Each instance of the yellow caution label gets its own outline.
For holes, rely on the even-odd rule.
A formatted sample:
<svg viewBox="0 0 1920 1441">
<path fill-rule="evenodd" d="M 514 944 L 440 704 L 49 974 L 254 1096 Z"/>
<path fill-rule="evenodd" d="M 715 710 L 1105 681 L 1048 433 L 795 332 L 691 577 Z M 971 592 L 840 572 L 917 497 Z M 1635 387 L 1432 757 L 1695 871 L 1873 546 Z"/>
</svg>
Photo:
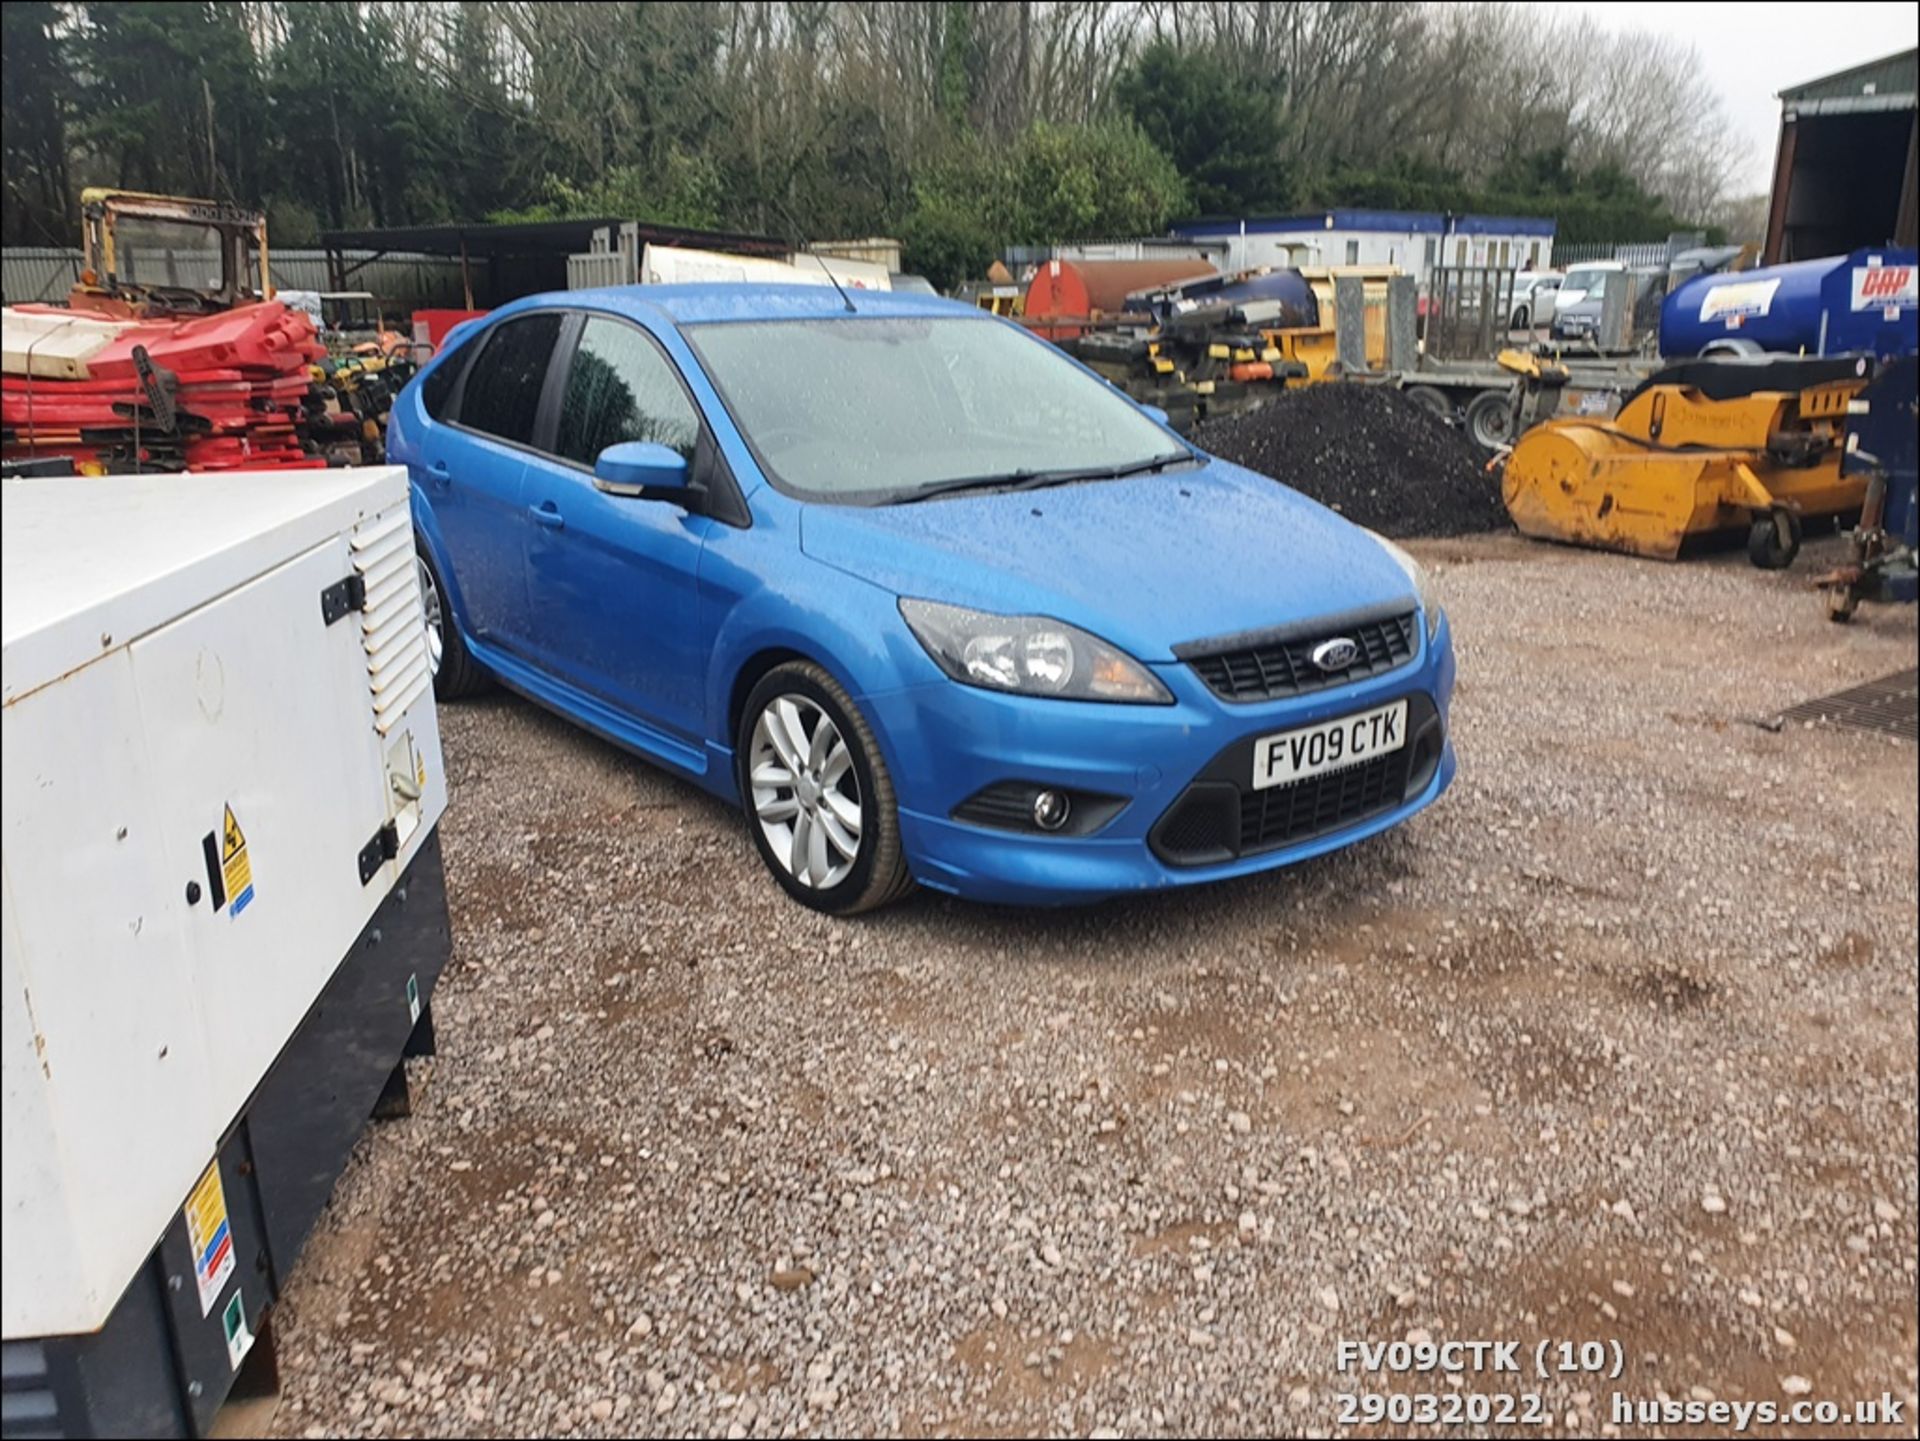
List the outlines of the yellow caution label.
<svg viewBox="0 0 1920 1441">
<path fill-rule="evenodd" d="M 217 1158 L 208 1168 L 190 1194 L 183 1212 L 194 1262 L 198 1291 L 203 1317 L 209 1313 L 226 1280 L 235 1270 L 233 1239 Z"/>
<path fill-rule="evenodd" d="M 247 841 L 232 807 L 229 803 L 224 810 L 222 856 L 222 872 L 225 890 L 229 900 L 229 915 L 236 918 L 252 900 L 254 895 Z"/>
</svg>

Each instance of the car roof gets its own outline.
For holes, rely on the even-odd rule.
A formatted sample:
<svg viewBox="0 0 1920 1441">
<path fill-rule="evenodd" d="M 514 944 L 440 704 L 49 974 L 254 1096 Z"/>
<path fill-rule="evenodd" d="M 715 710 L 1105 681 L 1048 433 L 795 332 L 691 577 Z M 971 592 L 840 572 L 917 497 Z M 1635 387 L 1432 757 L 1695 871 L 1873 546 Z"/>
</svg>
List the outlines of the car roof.
<svg viewBox="0 0 1920 1441">
<path fill-rule="evenodd" d="M 602 309 L 641 319 L 663 319 L 674 325 L 802 319 L 832 319 L 852 314 L 871 318 L 925 315 L 986 316 L 977 306 L 912 292 L 849 289 L 845 301 L 832 285 L 718 282 L 694 284 L 636 285 L 553 292 L 517 301 L 512 308 L 565 305 Z"/>
</svg>

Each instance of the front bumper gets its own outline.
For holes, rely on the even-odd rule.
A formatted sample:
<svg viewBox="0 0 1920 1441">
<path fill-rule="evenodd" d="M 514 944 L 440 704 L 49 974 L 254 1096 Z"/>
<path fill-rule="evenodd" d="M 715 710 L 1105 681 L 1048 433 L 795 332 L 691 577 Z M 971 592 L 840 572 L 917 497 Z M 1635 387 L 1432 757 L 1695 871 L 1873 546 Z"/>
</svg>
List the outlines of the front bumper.
<svg viewBox="0 0 1920 1441">
<path fill-rule="evenodd" d="M 1222 702 L 1183 662 L 1152 667 L 1176 700 L 1170 707 L 1078 703 L 1002 695 L 945 681 L 862 698 L 885 748 L 896 788 L 904 847 L 912 873 L 923 885 L 979 901 L 1052 905 L 1088 902 L 1124 893 L 1191 885 L 1271 870 L 1338 849 L 1396 825 L 1435 800 L 1452 780 L 1456 764 L 1446 724 L 1455 675 L 1449 624 L 1443 615 L 1437 632 L 1408 663 L 1384 675 L 1308 695 L 1248 704 Z M 1404 697 L 1436 722 L 1438 754 L 1400 777 L 1411 788 L 1350 822 L 1294 840 L 1209 852 L 1169 845 L 1162 820 L 1187 807 L 1201 786 L 1218 783 L 1254 738 L 1359 712 Z M 994 828 L 953 820 L 953 809 L 987 786 L 1008 780 L 1029 782 L 1125 798 L 1125 808 L 1094 835 L 1073 836 Z"/>
</svg>

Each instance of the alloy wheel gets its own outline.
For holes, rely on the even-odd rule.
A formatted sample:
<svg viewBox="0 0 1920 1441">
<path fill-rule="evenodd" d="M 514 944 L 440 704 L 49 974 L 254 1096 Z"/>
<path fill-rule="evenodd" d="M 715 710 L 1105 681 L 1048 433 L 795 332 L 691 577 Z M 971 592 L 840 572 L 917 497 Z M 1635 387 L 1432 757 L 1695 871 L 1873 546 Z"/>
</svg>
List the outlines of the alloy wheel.
<svg viewBox="0 0 1920 1441">
<path fill-rule="evenodd" d="M 751 804 L 768 846 L 789 874 L 803 885 L 823 891 L 839 884 L 850 872 L 860 851 L 864 810 L 852 752 L 837 726 L 820 705 L 805 695 L 790 692 L 773 698 L 761 711 L 753 728 L 748 770 Z"/>
<path fill-rule="evenodd" d="M 445 643 L 443 611 L 441 598 L 431 570 L 423 558 L 416 554 L 416 573 L 425 621 L 430 675 L 437 676 L 440 670 Z"/>
</svg>

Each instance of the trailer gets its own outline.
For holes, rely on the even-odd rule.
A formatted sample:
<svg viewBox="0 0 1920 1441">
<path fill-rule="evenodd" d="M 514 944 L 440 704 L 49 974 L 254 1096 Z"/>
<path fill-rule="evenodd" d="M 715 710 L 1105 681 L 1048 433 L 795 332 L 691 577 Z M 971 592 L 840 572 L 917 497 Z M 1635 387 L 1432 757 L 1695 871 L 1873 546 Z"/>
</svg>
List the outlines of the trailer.
<svg viewBox="0 0 1920 1441">
<path fill-rule="evenodd" d="M 447 798 L 404 469 L 381 467 L 293 473 L 13 477 L 0 482 L 4 511 L 4 1129 L 4 1283 L 0 1287 L 1 1420 L 5 1436 L 206 1436 L 230 1392 L 272 1389 L 272 1310 L 369 1114 L 407 1111 L 405 1057 L 433 1050 L 432 994 L 450 947 L 437 828 Z"/>
</svg>

